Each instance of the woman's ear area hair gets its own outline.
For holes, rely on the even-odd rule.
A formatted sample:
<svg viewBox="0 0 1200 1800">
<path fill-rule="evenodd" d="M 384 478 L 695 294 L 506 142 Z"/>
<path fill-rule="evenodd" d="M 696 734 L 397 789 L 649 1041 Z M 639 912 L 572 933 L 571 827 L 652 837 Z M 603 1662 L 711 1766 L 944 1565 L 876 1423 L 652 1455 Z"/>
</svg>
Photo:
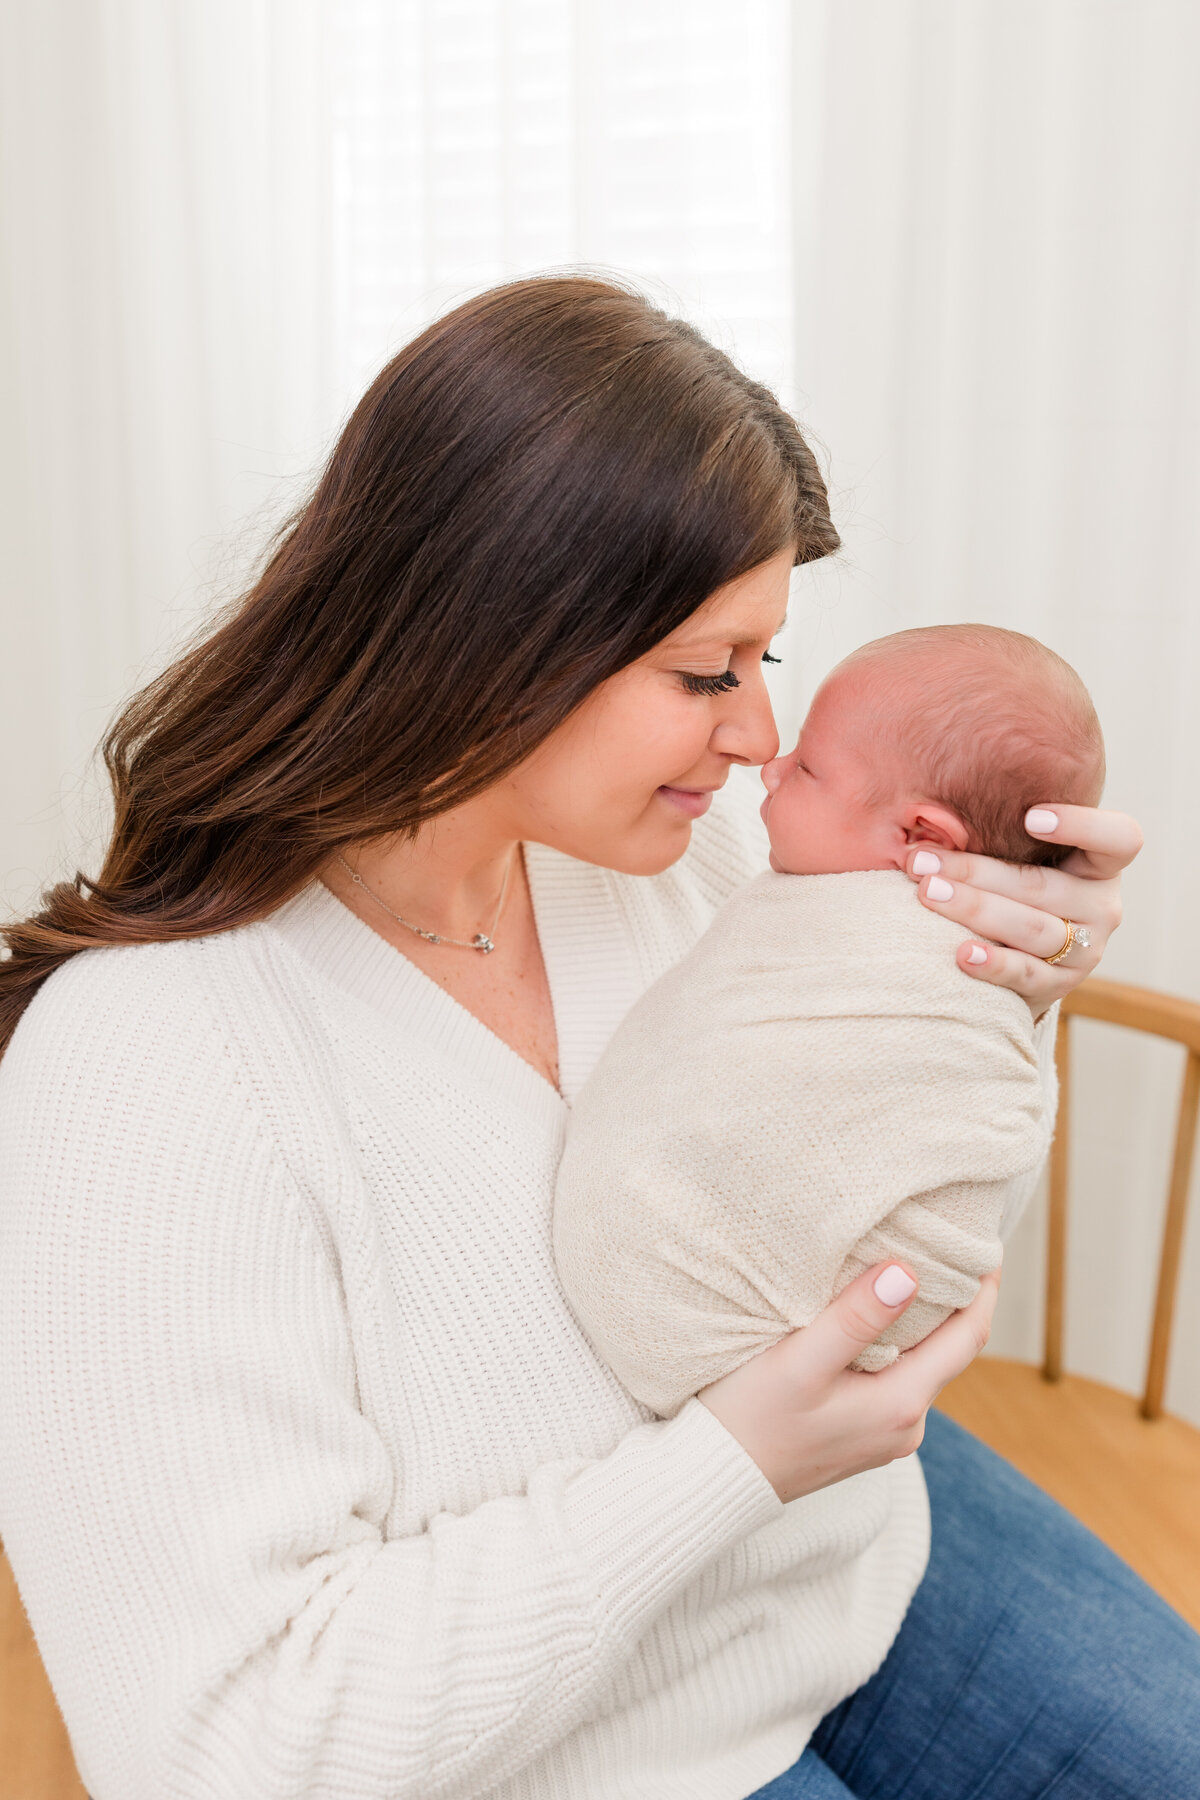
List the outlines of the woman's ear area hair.
<svg viewBox="0 0 1200 1800">
<path fill-rule="evenodd" d="M 902 804 L 898 820 L 905 834 L 905 840 L 910 845 L 926 843 L 951 851 L 964 851 L 969 847 L 970 833 L 964 821 L 949 808 L 934 802 L 912 802 Z"/>
</svg>

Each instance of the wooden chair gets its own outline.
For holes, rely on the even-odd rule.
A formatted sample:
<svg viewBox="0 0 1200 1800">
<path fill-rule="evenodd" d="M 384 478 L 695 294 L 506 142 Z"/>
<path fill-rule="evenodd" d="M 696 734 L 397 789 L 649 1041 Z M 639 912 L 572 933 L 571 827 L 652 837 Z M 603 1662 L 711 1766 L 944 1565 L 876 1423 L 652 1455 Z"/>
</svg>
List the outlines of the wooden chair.
<svg viewBox="0 0 1200 1800">
<path fill-rule="evenodd" d="M 1051 1154 L 1044 1362 L 1041 1369 L 1004 1359 L 982 1356 L 940 1396 L 939 1407 L 1022 1470 L 1107 1542 L 1185 1617 L 1200 1629 L 1200 1431 L 1162 1411 L 1200 1101 L 1200 1004 L 1139 987 L 1093 979 L 1082 984 L 1063 1003 L 1056 1041 L 1060 1086 L 1058 1130 Z M 1082 1017 L 1180 1042 L 1186 1052 L 1147 1369 L 1141 1401 L 1095 1382 L 1064 1374 L 1062 1363 L 1064 1277 L 1067 1233 L 1072 1019 Z"/>
</svg>

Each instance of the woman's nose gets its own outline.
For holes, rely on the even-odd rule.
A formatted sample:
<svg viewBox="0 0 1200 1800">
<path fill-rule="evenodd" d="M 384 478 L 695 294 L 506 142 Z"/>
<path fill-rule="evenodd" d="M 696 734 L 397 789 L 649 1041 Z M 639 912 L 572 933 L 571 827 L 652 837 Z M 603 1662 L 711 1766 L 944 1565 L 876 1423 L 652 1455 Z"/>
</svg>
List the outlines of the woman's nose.
<svg viewBox="0 0 1200 1800">
<path fill-rule="evenodd" d="M 753 766 L 766 763 L 778 755 L 779 737 L 769 697 L 764 683 L 760 680 L 748 690 L 744 688 L 730 698 L 729 710 L 713 735 L 712 746 L 718 753 L 732 757 L 737 762 Z"/>
</svg>

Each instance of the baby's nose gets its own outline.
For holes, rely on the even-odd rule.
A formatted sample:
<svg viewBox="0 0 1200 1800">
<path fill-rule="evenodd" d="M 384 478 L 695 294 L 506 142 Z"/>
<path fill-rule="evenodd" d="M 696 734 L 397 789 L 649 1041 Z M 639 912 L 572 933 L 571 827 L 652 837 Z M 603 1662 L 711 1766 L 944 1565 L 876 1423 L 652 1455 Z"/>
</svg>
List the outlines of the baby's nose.
<svg viewBox="0 0 1200 1800">
<path fill-rule="evenodd" d="M 763 782 L 769 793 L 774 793 L 783 778 L 783 757 L 776 757 L 762 766 L 761 775 Z"/>
</svg>

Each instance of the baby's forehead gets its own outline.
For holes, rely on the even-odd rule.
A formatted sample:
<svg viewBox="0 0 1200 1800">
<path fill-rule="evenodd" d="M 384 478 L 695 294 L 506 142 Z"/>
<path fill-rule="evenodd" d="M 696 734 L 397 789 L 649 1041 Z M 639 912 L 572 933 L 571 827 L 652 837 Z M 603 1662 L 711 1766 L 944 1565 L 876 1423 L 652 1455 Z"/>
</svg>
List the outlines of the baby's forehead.
<svg viewBox="0 0 1200 1800">
<path fill-rule="evenodd" d="M 858 660 L 848 659 L 831 671 L 815 694 L 809 717 L 824 730 L 835 729 L 844 733 L 861 729 L 874 716 L 891 715 L 918 703 L 928 683 L 929 667 L 918 667 L 916 658 L 882 653 Z"/>
<path fill-rule="evenodd" d="M 981 702 L 991 714 L 998 706 L 1014 725 L 1043 710 L 1046 697 L 1039 683 L 1016 683 L 1005 658 L 952 643 L 895 649 L 886 643 L 849 657 L 831 671 L 818 690 L 801 731 L 800 745 L 825 764 L 825 747 L 834 753 L 825 768 L 847 782 L 872 780 L 882 766 L 894 777 L 914 777 L 948 735 L 958 739 L 978 717 Z"/>
<path fill-rule="evenodd" d="M 814 709 L 825 724 L 840 720 L 847 730 L 866 715 L 894 717 L 983 691 L 1021 704 L 1023 692 L 1030 705 L 1036 704 L 1035 692 L 1044 686 L 1037 670 L 1027 669 L 1018 681 L 1010 658 L 986 645 L 945 642 L 915 646 L 883 642 L 853 653 L 833 669 L 814 698 Z"/>
</svg>

